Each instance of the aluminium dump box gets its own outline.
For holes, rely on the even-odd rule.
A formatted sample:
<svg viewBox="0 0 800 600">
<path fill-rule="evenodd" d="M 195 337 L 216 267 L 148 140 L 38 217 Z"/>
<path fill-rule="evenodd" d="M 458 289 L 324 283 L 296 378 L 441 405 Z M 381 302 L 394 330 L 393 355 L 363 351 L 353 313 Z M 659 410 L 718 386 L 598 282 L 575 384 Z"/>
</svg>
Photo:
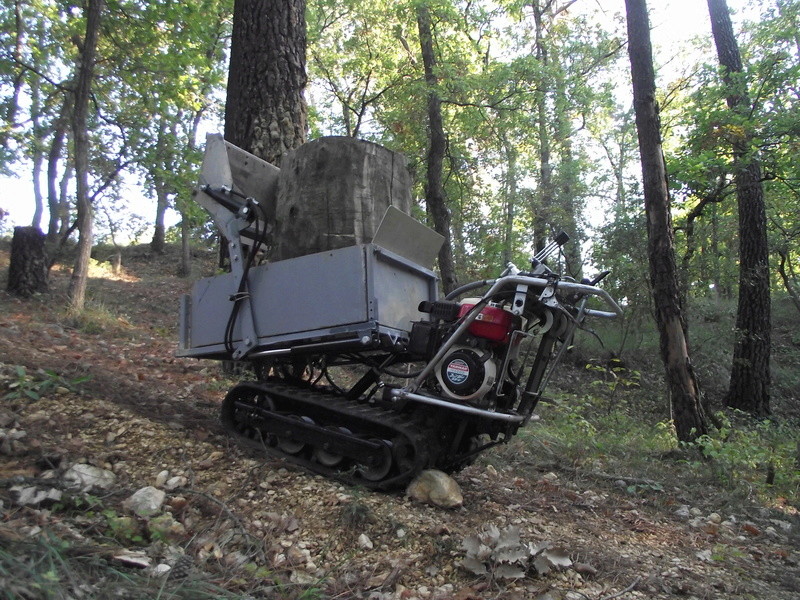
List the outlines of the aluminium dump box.
<svg viewBox="0 0 800 600">
<path fill-rule="evenodd" d="M 257 342 L 249 355 L 294 352 L 360 351 L 407 343 L 412 322 L 426 317 L 416 309 L 422 300 L 435 300 L 437 295 L 437 278 L 433 272 L 380 246 L 370 243 L 279 261 L 250 269 L 248 282 Z M 184 296 L 181 304 L 179 357 L 226 358 L 225 331 L 233 303 L 230 298 L 238 289 L 238 281 L 232 273 L 198 280 L 194 285 L 191 294 Z M 248 303 L 244 300 L 233 334 L 233 344 L 241 340 L 240 324 Z"/>
</svg>

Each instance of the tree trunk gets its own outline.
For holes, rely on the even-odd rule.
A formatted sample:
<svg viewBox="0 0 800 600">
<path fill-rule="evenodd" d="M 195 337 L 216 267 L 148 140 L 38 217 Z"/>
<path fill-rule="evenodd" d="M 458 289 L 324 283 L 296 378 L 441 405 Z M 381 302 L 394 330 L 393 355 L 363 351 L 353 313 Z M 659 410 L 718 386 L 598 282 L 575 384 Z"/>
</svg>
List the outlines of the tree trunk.
<svg viewBox="0 0 800 600">
<path fill-rule="evenodd" d="M 443 164 L 446 148 L 446 138 L 444 132 L 440 98 L 437 91 L 438 78 L 436 74 L 437 62 L 433 46 L 431 19 L 428 5 L 423 2 L 417 5 L 417 20 L 426 82 L 428 90 L 427 99 L 429 126 L 429 142 L 426 160 L 427 164 L 427 175 L 425 187 L 426 208 L 433 222 L 434 229 L 446 239 L 438 255 L 439 266 L 444 292 L 448 293 L 458 286 L 452 249 L 451 218 L 442 181 Z"/>
<path fill-rule="evenodd" d="M 191 274 L 191 256 L 190 231 L 188 211 L 182 211 L 181 218 L 181 259 L 178 271 L 178 277 L 189 277 Z"/>
<path fill-rule="evenodd" d="M 168 196 L 165 184 L 156 178 L 155 184 L 155 188 L 157 200 L 157 208 L 154 233 L 150 246 L 152 251 L 157 254 L 163 254 L 165 250 L 165 215 L 168 205 Z"/>
<path fill-rule="evenodd" d="M 23 298 L 28 298 L 37 293 L 43 293 L 48 291 L 48 272 L 45 248 L 45 236 L 37 227 L 15 227 L 12 240 L 7 290 L 10 293 Z"/>
<path fill-rule="evenodd" d="M 31 143 L 32 159 L 32 186 L 34 197 L 34 212 L 31 223 L 32 227 L 41 230 L 41 223 L 44 210 L 44 202 L 41 187 L 40 177 L 44 160 L 43 143 L 40 141 L 46 136 L 40 123 L 41 102 L 38 78 L 34 78 L 35 83 L 30 84 L 30 91 L 31 107 L 30 111 L 32 124 L 32 129 L 34 138 Z"/>
<path fill-rule="evenodd" d="M 800 294 L 793 283 L 787 269 L 787 264 L 790 264 L 790 259 L 788 250 L 782 249 L 778 249 L 777 252 L 781 258 L 778 268 L 779 273 L 785 289 L 796 309 L 800 312 Z"/>
<path fill-rule="evenodd" d="M 511 143 L 504 134 L 503 139 L 503 146 L 506 156 L 507 164 L 505 182 L 505 200 L 503 242 L 503 265 L 507 265 L 512 260 L 514 248 L 514 222 L 516 215 L 516 206 L 518 191 L 517 150 L 513 143 Z"/>
<path fill-rule="evenodd" d="M 726 0 L 708 0 L 712 29 L 723 78 L 727 88 L 727 103 L 732 113 L 745 124 L 744 133 L 733 142 L 734 172 L 739 218 L 739 290 L 735 341 L 730 383 L 725 402 L 727 406 L 749 412 L 757 416 L 767 416 L 770 412 L 770 379 L 771 323 L 769 257 L 767 235 L 767 223 L 760 163 L 754 152 L 751 134 L 748 129 L 751 118 L 751 104 L 747 92 L 739 49 L 735 38 Z"/>
<path fill-rule="evenodd" d="M 691 441 L 708 432 L 694 373 L 690 362 L 682 312 L 679 300 L 679 289 L 665 165 L 662 152 L 660 128 L 647 9 L 645 0 L 626 0 L 627 22 L 635 112 L 643 175 L 643 187 L 647 220 L 648 248 L 651 281 L 653 290 L 656 323 L 659 331 L 661 356 L 664 364 L 672 408 L 673 421 L 679 441 Z"/>
<path fill-rule="evenodd" d="M 306 41 L 305 0 L 235 0 L 225 116 L 225 140 L 279 167 L 282 156 L 305 142 L 307 126 L 307 108 L 303 94 L 306 83 Z"/>
<path fill-rule="evenodd" d="M 548 129 L 547 98 L 549 90 L 549 82 L 546 75 L 549 59 L 548 50 L 544 43 L 544 10 L 539 1 L 531 3 L 535 25 L 535 40 L 536 56 L 542 66 L 543 75 L 538 87 L 538 98 L 536 102 L 536 121 L 538 132 L 539 173 L 540 177 L 538 192 L 533 197 L 536 204 L 531 207 L 533 218 L 533 227 L 535 250 L 539 251 L 546 245 L 550 235 L 551 213 L 554 202 L 553 168 L 551 160 L 551 137 Z"/>
<path fill-rule="evenodd" d="M 555 102 L 554 110 L 555 138 L 560 144 L 561 149 L 559 167 L 558 187 L 556 193 L 556 202 L 559 218 L 558 222 L 552 225 L 569 233 L 571 240 L 562 250 L 567 273 L 579 282 L 583 276 L 583 262 L 581 246 L 585 238 L 578 215 L 581 211 L 583 202 L 580 181 L 580 166 L 575 156 L 572 142 L 574 134 L 573 116 L 564 71 L 560 64 L 554 78 Z"/>
<path fill-rule="evenodd" d="M 77 222 L 79 237 L 76 258 L 68 289 L 70 310 L 80 311 L 84 308 L 89 262 L 93 238 L 92 231 L 93 219 L 88 177 L 89 173 L 89 142 L 87 126 L 89 101 L 93 76 L 103 0 L 88 0 L 85 10 L 86 22 L 86 32 L 79 61 L 78 70 L 74 94 L 75 98 L 73 114 L 73 132 L 75 151 Z"/>
<path fill-rule="evenodd" d="M 69 111 L 71 107 L 71 98 L 70 94 L 65 94 L 60 113 L 55 123 L 52 140 L 48 154 L 47 179 L 47 197 L 49 213 L 49 219 L 47 235 L 47 242 L 51 244 L 57 241 L 61 229 L 62 217 L 62 208 L 61 197 L 58 179 L 58 169 L 65 143 L 69 121 Z"/>
<path fill-rule="evenodd" d="M 23 2 L 16 0 L 14 4 L 15 25 L 13 49 L 11 51 L 12 57 L 11 66 L 15 71 L 13 78 L 13 90 L 5 106 L 6 110 L 4 115 L 7 126 L 0 128 L 0 147 L 7 148 L 16 123 L 16 114 L 19 109 L 19 99 L 25 80 L 25 70 L 20 66 L 22 62 L 26 33 L 24 29 L 22 12 Z"/>
</svg>

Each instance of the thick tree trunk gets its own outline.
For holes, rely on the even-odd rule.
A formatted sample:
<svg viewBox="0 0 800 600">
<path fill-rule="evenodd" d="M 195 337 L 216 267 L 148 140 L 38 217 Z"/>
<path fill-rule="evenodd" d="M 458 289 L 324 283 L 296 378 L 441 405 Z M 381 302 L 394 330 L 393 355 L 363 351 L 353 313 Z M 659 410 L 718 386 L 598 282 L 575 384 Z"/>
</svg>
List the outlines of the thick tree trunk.
<svg viewBox="0 0 800 600">
<path fill-rule="evenodd" d="M 73 133 L 75 148 L 76 196 L 77 210 L 77 225 L 79 232 L 79 238 L 76 258 L 68 289 L 68 297 L 71 310 L 80 311 L 84 308 L 89 262 L 93 238 L 93 219 L 88 177 L 89 173 L 89 143 L 87 125 L 89 100 L 94 71 L 95 60 L 103 0 L 89 0 L 85 9 L 86 21 L 86 34 L 83 42 L 74 94 L 75 100 L 73 115 Z"/>
<path fill-rule="evenodd" d="M 48 291 L 48 273 L 44 234 L 37 227 L 15 227 L 12 240 L 7 290 L 10 293 L 23 298 L 28 298 L 37 293 L 43 293 Z"/>
<path fill-rule="evenodd" d="M 752 137 L 745 124 L 745 133 L 733 142 L 735 183 L 739 216 L 739 290 L 735 341 L 730 383 L 725 402 L 727 406 L 749 412 L 757 416 L 767 416 L 770 412 L 771 305 L 767 223 L 760 163 L 753 150 Z M 743 123 L 750 121 L 750 101 L 742 74 L 743 70 L 738 45 L 735 38 L 726 0 L 708 0 L 713 34 L 724 81 L 728 89 L 727 102 L 730 109 Z"/>
<path fill-rule="evenodd" d="M 642 165 L 651 281 L 653 290 L 656 322 L 659 331 L 661 356 L 664 363 L 672 408 L 673 421 L 680 441 L 691 441 L 707 432 L 707 426 L 694 373 L 691 366 L 685 334 L 684 322 L 679 299 L 679 289 L 665 165 L 662 152 L 658 106 L 655 95 L 655 83 L 646 0 L 626 0 L 628 36 L 636 121 Z"/>
<path fill-rule="evenodd" d="M 305 142 L 307 126 L 307 108 L 303 94 L 306 83 L 306 43 L 305 0 L 235 0 L 225 116 L 225 140 L 279 167 L 282 156 Z"/>
<path fill-rule="evenodd" d="M 443 164 L 446 148 L 446 138 L 444 132 L 440 98 L 437 91 L 438 79 L 436 74 L 437 62 L 433 45 L 430 10 L 424 2 L 417 5 L 417 20 L 426 81 L 428 89 L 427 97 L 429 136 L 429 142 L 427 156 L 427 175 L 425 189 L 426 208 L 433 222 L 434 229 L 446 239 L 438 255 L 439 266 L 444 292 L 448 293 L 458 286 L 452 249 L 451 218 L 442 181 Z"/>
</svg>

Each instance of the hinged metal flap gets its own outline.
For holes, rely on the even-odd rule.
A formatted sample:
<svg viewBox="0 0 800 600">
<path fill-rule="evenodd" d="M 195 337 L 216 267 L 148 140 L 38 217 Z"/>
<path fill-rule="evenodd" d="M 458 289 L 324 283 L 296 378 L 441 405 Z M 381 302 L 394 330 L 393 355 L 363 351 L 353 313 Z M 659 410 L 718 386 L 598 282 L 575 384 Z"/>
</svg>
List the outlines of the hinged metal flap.
<svg viewBox="0 0 800 600">
<path fill-rule="evenodd" d="M 425 268 L 431 269 L 435 258 L 444 243 L 445 238 L 407 214 L 393 206 L 389 206 L 376 232 L 372 242 Z"/>
</svg>

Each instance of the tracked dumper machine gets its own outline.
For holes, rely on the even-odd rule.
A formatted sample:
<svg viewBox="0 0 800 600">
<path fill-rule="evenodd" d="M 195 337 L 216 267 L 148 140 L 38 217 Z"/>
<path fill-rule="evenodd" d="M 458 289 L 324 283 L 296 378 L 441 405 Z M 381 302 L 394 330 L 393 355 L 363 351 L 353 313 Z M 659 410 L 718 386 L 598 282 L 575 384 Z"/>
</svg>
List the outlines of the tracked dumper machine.
<svg viewBox="0 0 800 600">
<path fill-rule="evenodd" d="M 391 205 L 370 241 L 281 260 L 263 261 L 263 248 L 275 245 L 275 208 L 276 168 L 211 135 L 208 141 L 197 198 L 227 238 L 232 272 L 199 280 L 182 300 L 179 356 L 240 362 L 252 366 L 253 380 L 233 386 L 222 403 L 221 419 L 226 429 L 241 442 L 298 463 L 315 472 L 370 488 L 388 489 L 403 486 L 424 469 L 437 468 L 450 473 L 468 464 L 481 451 L 509 440 L 529 420 L 546 385 L 572 339 L 587 317 L 621 317 L 621 307 L 597 284 L 602 277 L 579 283 L 557 274 L 543 262 L 569 239 L 563 233 L 534 256 L 526 272 L 509 263 L 496 279 L 472 282 L 439 299 L 436 276 L 431 268 L 442 241 L 440 236 Z"/>
</svg>

